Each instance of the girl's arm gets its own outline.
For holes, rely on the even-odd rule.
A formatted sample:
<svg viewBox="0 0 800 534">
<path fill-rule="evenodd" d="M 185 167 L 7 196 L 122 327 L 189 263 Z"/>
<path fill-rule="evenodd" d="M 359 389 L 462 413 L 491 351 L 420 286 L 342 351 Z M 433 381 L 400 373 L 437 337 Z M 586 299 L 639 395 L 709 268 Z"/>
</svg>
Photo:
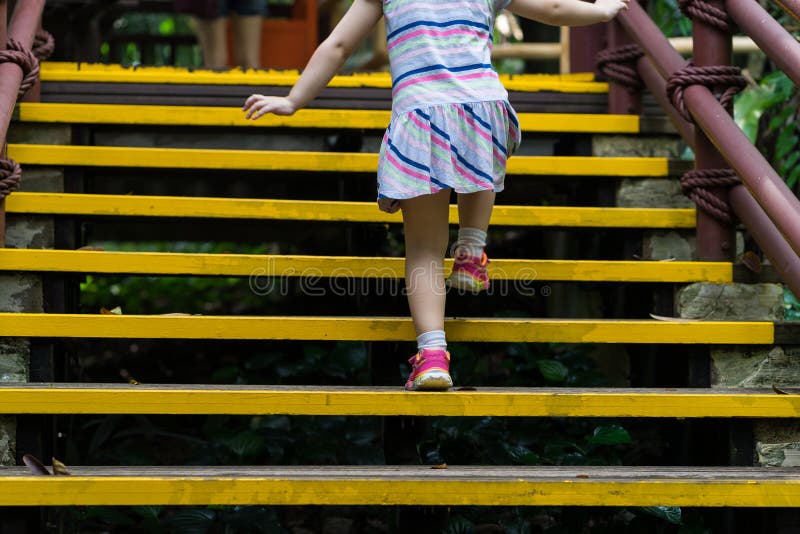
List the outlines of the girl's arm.
<svg viewBox="0 0 800 534">
<path fill-rule="evenodd" d="M 595 0 L 594 4 L 580 0 L 512 0 L 506 8 L 515 14 L 547 24 L 558 26 L 577 26 L 610 21 L 622 10 L 627 9 L 629 0 Z"/>
<path fill-rule="evenodd" d="M 353 4 L 325 41 L 315 51 L 301 75 L 287 97 L 273 97 L 256 94 L 249 96 L 243 107 L 243 111 L 247 112 L 246 118 L 255 119 L 267 113 L 274 113 L 278 115 L 291 115 L 314 99 L 338 71 L 353 51 L 382 17 L 382 0 L 354 0 Z"/>
</svg>

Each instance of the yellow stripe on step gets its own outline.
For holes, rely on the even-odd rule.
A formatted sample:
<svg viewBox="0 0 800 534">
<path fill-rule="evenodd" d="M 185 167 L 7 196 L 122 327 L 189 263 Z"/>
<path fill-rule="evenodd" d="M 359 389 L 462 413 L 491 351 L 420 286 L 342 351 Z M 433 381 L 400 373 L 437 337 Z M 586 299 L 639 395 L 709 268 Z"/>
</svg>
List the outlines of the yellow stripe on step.
<svg viewBox="0 0 800 534">
<path fill-rule="evenodd" d="M 23 249 L 0 249 L 0 269 L 6 271 L 31 271 L 133 274 L 242 276 L 266 277 L 277 276 L 314 278 L 319 277 L 352 278 L 403 278 L 404 262 L 402 258 L 224 254 L 84 251 Z M 733 275 L 732 263 L 719 262 L 672 262 L 530 260 L 493 259 L 488 267 L 491 279 L 529 282 L 540 281 L 698 282 L 731 283 Z M 446 260 L 445 275 L 452 269 L 452 260 Z"/>
<path fill-rule="evenodd" d="M 6 336 L 27 337 L 190 339 L 397 341 L 414 339 L 415 333 L 410 319 L 392 317 L 378 318 L 356 317 L 280 317 L 171 315 L 155 316 L 140 316 L 0 313 L 0 333 Z M 514 318 L 491 319 L 476 318 L 472 319 L 451 319 L 446 322 L 448 337 L 452 341 L 586 343 L 741 344 L 774 344 L 774 324 L 766 322 L 694 322 L 635 320 L 581 320 Z"/>
<path fill-rule="evenodd" d="M 169 67 L 123 67 L 119 65 L 92 64 L 61 62 L 46 62 L 41 65 L 41 78 L 43 82 L 123 83 L 142 84 L 236 85 L 271 86 L 293 86 L 300 76 L 297 71 L 278 71 L 234 69 L 223 71 Z M 572 93 L 608 93 L 608 84 L 594 81 L 593 73 L 579 73 L 564 75 L 537 74 L 517 75 L 499 75 L 507 90 L 528 92 L 549 91 Z M 347 88 L 369 87 L 390 89 L 392 85 L 389 73 L 381 72 L 336 76 L 329 82 L 328 87 Z"/>
<path fill-rule="evenodd" d="M 41 165 L 142 168 L 298 171 L 337 172 L 376 172 L 379 155 L 372 153 L 344 153 L 281 151 L 177 149 L 40 145 L 13 144 L 8 146 L 8 156 L 22 164 Z M 507 169 L 510 174 L 543 175 L 654 177 L 668 177 L 668 158 L 553 157 L 545 156 L 518 156 L 510 158 Z"/>
<path fill-rule="evenodd" d="M 389 214 L 379 211 L 374 202 L 352 202 L 222 198 L 202 197 L 178 197 L 16 192 L 6 198 L 6 209 L 8 213 L 100 216 L 173 217 L 272 220 L 371 222 L 380 223 L 398 223 L 402 221 L 401 213 Z M 651 228 L 689 229 L 695 227 L 695 209 L 563 207 L 552 207 L 496 205 L 493 210 L 491 223 L 495 225 L 520 226 Z M 450 222 L 457 225 L 458 215 L 456 206 L 450 206 Z"/>
<path fill-rule="evenodd" d="M 290 117 L 267 115 L 255 121 L 246 119 L 240 108 L 227 107 L 167 106 L 92 104 L 49 103 L 20 103 L 18 120 L 24 122 L 82 124 L 149 125 L 192 126 L 211 126 L 226 127 L 231 126 L 354 129 L 385 129 L 392 115 L 390 111 L 361 110 L 305 109 Z M 526 132 L 600 133 L 639 133 L 639 117 L 631 115 L 522 113 L 520 113 L 519 117 L 522 130 Z"/>
<path fill-rule="evenodd" d="M 487 388 L 426 393 L 425 402 L 397 387 L 323 387 L 136 384 L 31 384 L 0 384 L 0 414 L 184 414 L 265 415 L 427 416 L 512 417 L 610 417 L 683 418 L 720 417 L 797 418 L 800 414 L 800 395 L 776 395 L 772 390 L 650 389 Z"/>
<path fill-rule="evenodd" d="M 253 466 L 235 467 L 70 467 L 71 476 L 30 476 L 24 467 L 0 467 L 0 506 L 140 505 L 377 505 L 454 506 L 673 506 L 708 507 L 794 507 L 800 499 L 800 479 L 791 468 L 739 468 L 717 467 L 655 468 L 582 466 L 570 468 L 559 467 L 497 466 L 475 467 L 449 466 L 445 469 L 433 469 L 429 466 L 320 467 L 316 466 L 272 467 Z"/>
</svg>

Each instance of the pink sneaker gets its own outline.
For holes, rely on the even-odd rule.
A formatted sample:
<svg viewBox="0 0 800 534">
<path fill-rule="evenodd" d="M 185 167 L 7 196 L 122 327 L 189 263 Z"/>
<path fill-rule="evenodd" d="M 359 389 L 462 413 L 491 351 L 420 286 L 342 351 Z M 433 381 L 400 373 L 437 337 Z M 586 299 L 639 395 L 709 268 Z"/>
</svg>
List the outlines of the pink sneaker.
<svg viewBox="0 0 800 534">
<path fill-rule="evenodd" d="M 485 251 L 480 258 L 474 256 L 462 255 L 455 257 L 454 266 L 452 272 L 447 280 L 447 285 L 457 289 L 469 291 L 473 293 L 478 293 L 488 289 L 490 284 L 487 269 L 489 261 Z"/>
<path fill-rule="evenodd" d="M 409 359 L 409 363 L 413 368 L 404 389 L 411 391 L 420 390 L 445 390 L 452 387 L 453 383 L 449 371 L 450 353 L 440 349 L 423 349 Z"/>
</svg>

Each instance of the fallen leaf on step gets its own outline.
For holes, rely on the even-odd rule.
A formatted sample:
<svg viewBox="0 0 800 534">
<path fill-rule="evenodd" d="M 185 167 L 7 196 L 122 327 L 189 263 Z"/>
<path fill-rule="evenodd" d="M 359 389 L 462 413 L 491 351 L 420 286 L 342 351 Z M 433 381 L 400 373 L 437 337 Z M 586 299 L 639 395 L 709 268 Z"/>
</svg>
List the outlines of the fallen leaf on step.
<svg viewBox="0 0 800 534">
<path fill-rule="evenodd" d="M 88 246 L 84 246 L 77 249 L 79 251 L 103 251 L 105 250 L 103 246 L 94 246 L 86 245 Z"/>
<path fill-rule="evenodd" d="M 774 384 L 772 384 L 772 388 L 775 393 L 783 395 L 789 395 L 790 393 L 784 390 L 779 388 Z"/>
<path fill-rule="evenodd" d="M 659 321 L 674 322 L 682 323 L 691 322 L 698 322 L 702 319 L 697 319 L 674 317 L 670 317 L 657 315 L 651 313 L 650 316 L 652 318 Z"/>
<path fill-rule="evenodd" d="M 447 464 L 445 463 L 442 464 L 433 466 L 431 466 L 431 469 L 447 469 Z"/>
<path fill-rule="evenodd" d="M 60 475 L 65 476 L 72 475 L 65 464 L 53 457 L 52 459 L 53 471 L 53 475 Z"/>
<path fill-rule="evenodd" d="M 761 273 L 763 269 L 760 257 L 756 253 L 752 251 L 748 251 L 743 254 L 741 259 L 743 264 L 751 271 L 755 273 Z"/>
<path fill-rule="evenodd" d="M 120 307 L 118 306 L 109 310 L 104 307 L 101 307 L 100 313 L 104 315 L 122 315 L 122 311 Z"/>
<path fill-rule="evenodd" d="M 51 474 L 39 459 L 34 456 L 30 454 L 25 454 L 23 457 L 23 462 L 29 469 L 33 475 L 40 476 L 47 476 L 51 475 Z"/>
<path fill-rule="evenodd" d="M 581 478 L 586 479 L 590 478 L 590 476 L 586 474 L 580 474 L 576 475 L 576 478 Z"/>
<path fill-rule="evenodd" d="M 456 389 L 456 391 L 477 391 L 477 388 L 475 387 L 468 386 L 464 386 Z"/>
</svg>

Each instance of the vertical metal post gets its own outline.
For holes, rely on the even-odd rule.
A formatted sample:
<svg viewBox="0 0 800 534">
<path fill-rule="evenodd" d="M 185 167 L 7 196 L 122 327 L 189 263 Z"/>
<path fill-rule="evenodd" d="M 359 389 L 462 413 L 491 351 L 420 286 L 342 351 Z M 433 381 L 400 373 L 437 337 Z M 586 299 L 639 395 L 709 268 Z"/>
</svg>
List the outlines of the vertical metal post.
<svg viewBox="0 0 800 534">
<path fill-rule="evenodd" d="M 734 228 L 718 221 L 701 210 L 697 210 L 697 249 L 698 259 L 702 261 L 733 261 L 735 254 L 735 233 Z M 732 36 L 696 18 L 693 22 L 693 46 L 694 62 L 697 67 L 723 65 L 730 65 L 732 57 Z M 728 168 L 728 164 L 716 149 L 701 128 L 695 128 L 695 160 L 697 169 Z M 711 190 L 715 195 L 727 202 L 728 192 L 725 188 Z M 711 4 L 720 9 L 725 10 L 724 0 L 710 0 Z M 732 109 L 727 109 L 728 113 L 732 115 Z"/>
<path fill-rule="evenodd" d="M 7 33 L 7 0 L 0 0 L 0 50 L 6 50 Z M 5 218 L 5 200 L 0 198 L 0 247 L 5 247 L 5 229 L 6 225 Z M 0 158 L 6 158 L 6 147 L 5 136 L 0 141 Z"/>
<path fill-rule="evenodd" d="M 569 39 L 570 43 L 569 54 L 569 64 L 570 68 L 569 72 L 575 73 L 592 72 L 599 74 L 596 68 L 596 63 L 595 58 L 598 52 L 605 48 L 606 36 L 606 29 L 604 24 L 595 24 L 587 26 L 569 28 Z"/>
<path fill-rule="evenodd" d="M 611 114 L 627 114 L 640 115 L 642 111 L 642 102 L 641 91 L 632 92 L 623 86 L 612 82 L 609 89 L 609 105 L 608 112 Z M 607 24 L 608 40 L 608 47 L 612 49 L 634 43 L 625 30 L 618 21 L 615 20 Z"/>
</svg>

